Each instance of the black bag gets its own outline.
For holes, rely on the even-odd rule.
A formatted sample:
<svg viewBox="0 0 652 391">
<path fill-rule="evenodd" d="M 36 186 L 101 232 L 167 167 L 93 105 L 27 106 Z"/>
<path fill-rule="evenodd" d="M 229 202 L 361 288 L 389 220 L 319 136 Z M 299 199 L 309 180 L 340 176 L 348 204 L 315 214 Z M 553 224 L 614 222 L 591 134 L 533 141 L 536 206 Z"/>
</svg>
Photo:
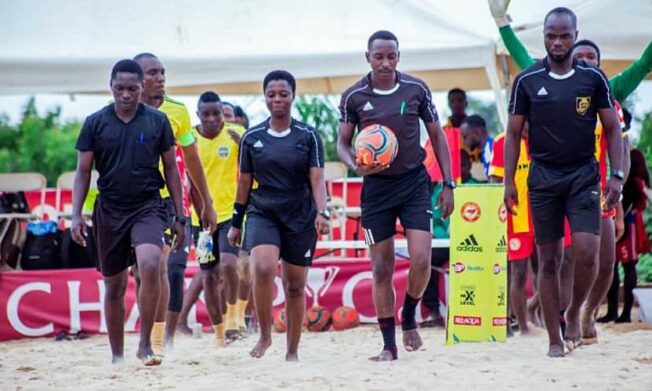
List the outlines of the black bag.
<svg viewBox="0 0 652 391">
<path fill-rule="evenodd" d="M 24 270 L 33 270 L 56 269 L 62 268 L 59 246 L 59 241 L 60 233 L 56 227 L 56 223 L 51 221 L 45 222 L 32 222 L 28 223 L 25 244 L 22 253 L 20 266 Z"/>
<path fill-rule="evenodd" d="M 14 270 L 17 266 L 25 239 L 25 233 L 20 221 L 17 219 L 2 219 L 0 222 L 0 270 L 4 268 L 3 264 L 8 266 Z"/>
<path fill-rule="evenodd" d="M 96 265 L 94 259 L 94 242 L 91 227 L 87 227 L 88 236 L 86 238 L 87 247 L 83 247 L 72 240 L 70 227 L 61 232 L 60 249 L 60 255 L 63 268 L 94 268 Z"/>
<path fill-rule="evenodd" d="M 0 213 L 30 213 L 30 212 L 26 197 L 24 192 L 21 191 L 16 193 L 11 193 L 5 192 L 0 195 Z"/>
</svg>

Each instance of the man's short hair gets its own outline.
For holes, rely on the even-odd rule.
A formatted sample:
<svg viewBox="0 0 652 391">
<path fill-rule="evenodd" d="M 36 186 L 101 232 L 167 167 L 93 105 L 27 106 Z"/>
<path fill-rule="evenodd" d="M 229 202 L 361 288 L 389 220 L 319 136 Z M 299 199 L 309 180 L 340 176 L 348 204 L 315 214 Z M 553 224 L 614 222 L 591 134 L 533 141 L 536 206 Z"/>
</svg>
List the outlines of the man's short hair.
<svg viewBox="0 0 652 391">
<path fill-rule="evenodd" d="M 242 107 L 238 105 L 236 105 L 234 110 L 235 116 L 238 117 L 247 118 L 247 116 Z"/>
<path fill-rule="evenodd" d="M 589 46 L 595 49 L 597 54 L 598 65 L 600 63 L 601 55 L 600 49 L 599 48 L 596 43 L 590 40 L 586 39 L 584 39 L 577 41 L 574 45 L 573 49 L 574 49 L 580 46 Z"/>
<path fill-rule="evenodd" d="M 578 27 L 577 26 L 577 18 L 574 12 L 568 8 L 564 7 L 556 7 L 547 13 L 544 19 L 544 26 L 550 16 L 554 14 L 563 14 L 568 15 L 571 19 L 574 28 Z"/>
<path fill-rule="evenodd" d="M 450 98 L 451 96 L 452 95 L 457 94 L 461 94 L 464 98 L 466 101 L 466 93 L 463 89 L 459 88 L 454 88 L 450 90 L 449 89 L 447 97 Z"/>
<path fill-rule="evenodd" d="M 368 50 L 371 50 L 371 48 L 373 41 L 378 39 L 383 40 L 391 40 L 396 42 L 396 44 L 398 49 L 399 44 L 398 40 L 396 36 L 396 35 L 389 31 L 385 30 L 380 30 L 375 32 L 369 37 L 368 42 Z"/>
<path fill-rule="evenodd" d="M 288 83 L 291 89 L 294 96 L 296 92 L 296 80 L 292 74 L 284 70 L 275 70 L 268 73 L 265 77 L 263 83 L 263 91 L 265 91 L 268 85 L 271 81 L 278 80 L 284 80 Z M 235 106 L 234 109 L 235 111 Z"/>
<path fill-rule="evenodd" d="M 218 94 L 212 91 L 207 91 L 203 93 L 202 93 L 199 98 L 199 103 L 204 103 L 221 102 L 221 100 Z"/>
<path fill-rule="evenodd" d="M 231 107 L 234 111 L 235 114 L 235 105 L 233 103 L 225 101 L 222 101 L 222 105 L 225 106 Z"/>
<path fill-rule="evenodd" d="M 111 81 L 115 80 L 118 73 L 129 73 L 137 75 L 138 80 L 142 82 L 144 77 L 142 69 L 139 64 L 132 60 L 128 59 L 124 59 L 117 62 L 114 66 L 111 72 Z"/>
<path fill-rule="evenodd" d="M 135 56 L 134 55 L 133 61 L 139 62 L 141 60 L 145 58 L 152 58 L 157 59 L 159 58 L 155 55 L 151 53 L 147 52 L 142 52 L 144 53 L 140 53 Z"/>
<path fill-rule="evenodd" d="M 465 118 L 462 122 L 462 124 L 467 124 L 469 127 L 486 129 L 486 122 L 481 116 L 477 114 L 473 114 Z"/>
</svg>

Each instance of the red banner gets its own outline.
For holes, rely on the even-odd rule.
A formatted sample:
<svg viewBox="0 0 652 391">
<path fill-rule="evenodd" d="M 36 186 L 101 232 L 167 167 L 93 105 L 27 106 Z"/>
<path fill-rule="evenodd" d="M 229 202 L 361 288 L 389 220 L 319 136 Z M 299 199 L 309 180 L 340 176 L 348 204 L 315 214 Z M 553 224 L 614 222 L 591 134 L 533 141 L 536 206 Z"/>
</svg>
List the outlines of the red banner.
<svg viewBox="0 0 652 391">
<path fill-rule="evenodd" d="M 34 337 L 51 336 L 62 330 L 69 331 L 83 330 L 89 333 L 106 332 L 103 301 L 104 297 L 104 284 L 99 273 L 91 269 L 69 269 L 25 272 L 0 273 L 0 340 Z M 372 298 L 372 275 L 370 262 L 366 260 L 338 260 L 334 261 L 316 261 L 309 271 L 306 292 L 307 306 L 322 305 L 331 310 L 343 305 L 351 306 L 359 310 L 361 322 L 372 323 L 376 321 Z M 398 316 L 402 304 L 407 281 L 408 261 L 398 259 L 396 263 L 396 270 L 393 281 L 396 297 L 395 311 Z M 125 331 L 133 332 L 139 329 L 139 313 L 135 303 L 134 282 L 131 277 L 125 299 L 126 307 Z M 206 328 L 210 325 L 202 296 L 188 318 L 190 323 L 201 322 Z M 276 309 L 282 308 L 285 302 L 280 276 L 275 279 L 276 286 L 273 304 Z M 198 268 L 193 266 L 186 269 L 186 283 L 190 282 Z M 444 297 L 445 283 L 440 283 L 440 297 Z"/>
</svg>

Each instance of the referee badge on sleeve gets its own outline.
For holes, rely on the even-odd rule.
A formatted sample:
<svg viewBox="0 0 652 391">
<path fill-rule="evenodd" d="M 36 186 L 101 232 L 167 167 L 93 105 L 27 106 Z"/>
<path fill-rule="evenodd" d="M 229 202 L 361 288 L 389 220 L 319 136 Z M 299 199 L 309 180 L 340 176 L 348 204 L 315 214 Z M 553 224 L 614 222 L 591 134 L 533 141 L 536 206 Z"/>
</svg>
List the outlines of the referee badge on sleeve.
<svg viewBox="0 0 652 391">
<path fill-rule="evenodd" d="M 589 96 L 585 97 L 577 97 L 576 100 L 576 110 L 579 115 L 585 115 L 585 114 L 590 107 L 591 103 L 591 98 L 592 97 Z"/>
</svg>

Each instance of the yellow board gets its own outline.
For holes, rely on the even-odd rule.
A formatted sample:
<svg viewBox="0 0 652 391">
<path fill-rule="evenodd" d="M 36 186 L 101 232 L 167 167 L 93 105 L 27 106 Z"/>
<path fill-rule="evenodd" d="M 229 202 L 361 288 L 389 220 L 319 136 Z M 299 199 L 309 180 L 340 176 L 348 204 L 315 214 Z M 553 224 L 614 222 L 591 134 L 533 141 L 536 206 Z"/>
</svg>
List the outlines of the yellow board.
<svg viewBox="0 0 652 391">
<path fill-rule="evenodd" d="M 504 190 L 503 185 L 461 185 L 454 191 L 455 209 L 450 220 L 450 256 L 447 335 L 447 346 L 465 342 L 506 341 L 507 310 L 507 295 L 506 218 L 506 211 L 502 202 Z"/>
</svg>

